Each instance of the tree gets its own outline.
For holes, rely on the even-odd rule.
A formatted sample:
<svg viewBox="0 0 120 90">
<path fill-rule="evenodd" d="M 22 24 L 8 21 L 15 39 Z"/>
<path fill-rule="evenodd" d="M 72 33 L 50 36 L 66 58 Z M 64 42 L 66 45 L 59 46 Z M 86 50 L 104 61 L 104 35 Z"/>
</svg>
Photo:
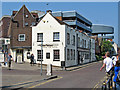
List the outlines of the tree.
<svg viewBox="0 0 120 90">
<path fill-rule="evenodd" d="M 104 56 L 105 54 L 105 52 L 110 51 L 108 52 L 112 53 L 111 50 L 113 47 L 111 42 L 109 41 L 104 41 L 106 40 L 102 41 L 101 50 L 101 55 Z"/>
</svg>

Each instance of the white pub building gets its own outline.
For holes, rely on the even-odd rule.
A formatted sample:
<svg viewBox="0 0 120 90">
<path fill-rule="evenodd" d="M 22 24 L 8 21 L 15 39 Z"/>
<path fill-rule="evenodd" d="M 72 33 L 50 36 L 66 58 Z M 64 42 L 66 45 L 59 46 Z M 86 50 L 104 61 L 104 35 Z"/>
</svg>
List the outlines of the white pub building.
<svg viewBox="0 0 120 90">
<path fill-rule="evenodd" d="M 95 40 L 90 38 L 88 35 L 80 32 L 79 31 L 72 28 L 70 26 L 63 22 L 57 19 L 49 12 L 41 19 L 41 20 L 37 25 L 32 27 L 32 52 L 36 61 L 36 63 L 40 63 L 41 59 L 43 60 L 42 63 L 43 64 L 51 64 L 55 66 L 60 66 L 63 64 L 67 67 L 77 65 L 83 63 L 87 63 L 95 60 Z"/>
</svg>

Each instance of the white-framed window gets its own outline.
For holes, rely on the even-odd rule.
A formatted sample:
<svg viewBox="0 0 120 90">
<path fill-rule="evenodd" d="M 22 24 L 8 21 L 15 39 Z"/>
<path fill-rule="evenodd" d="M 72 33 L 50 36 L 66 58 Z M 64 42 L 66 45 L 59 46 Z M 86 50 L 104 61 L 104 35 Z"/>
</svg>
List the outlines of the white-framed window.
<svg viewBox="0 0 120 90">
<path fill-rule="evenodd" d="M 21 41 L 25 41 L 25 34 L 19 34 L 18 36 L 18 40 Z"/>
<path fill-rule="evenodd" d="M 43 61 L 43 50 L 41 51 L 42 50 L 37 50 L 37 61 L 41 61 L 41 58 Z"/>
<path fill-rule="evenodd" d="M 39 42 L 43 41 L 43 33 L 37 33 L 37 42 Z"/>
<path fill-rule="evenodd" d="M 60 33 L 58 32 L 53 32 L 53 41 L 60 41 Z"/>
<path fill-rule="evenodd" d="M 60 50 L 53 50 L 53 61 L 60 61 Z"/>
</svg>

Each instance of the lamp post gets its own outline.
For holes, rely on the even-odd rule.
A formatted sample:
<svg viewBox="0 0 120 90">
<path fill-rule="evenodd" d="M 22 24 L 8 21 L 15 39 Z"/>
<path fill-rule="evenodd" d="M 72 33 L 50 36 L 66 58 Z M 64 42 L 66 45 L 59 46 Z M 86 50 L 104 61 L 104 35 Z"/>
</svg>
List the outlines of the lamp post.
<svg viewBox="0 0 120 90">
<path fill-rule="evenodd" d="M 43 51 L 43 39 L 42 37 L 41 44 L 41 73 L 40 73 L 42 77 L 42 63 L 43 53 L 42 49 Z"/>
</svg>

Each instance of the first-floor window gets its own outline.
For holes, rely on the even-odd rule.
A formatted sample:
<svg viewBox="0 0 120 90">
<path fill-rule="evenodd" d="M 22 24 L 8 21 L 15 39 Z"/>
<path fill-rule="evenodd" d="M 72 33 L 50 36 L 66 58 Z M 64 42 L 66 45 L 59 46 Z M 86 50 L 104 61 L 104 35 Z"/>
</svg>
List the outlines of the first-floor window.
<svg viewBox="0 0 120 90">
<path fill-rule="evenodd" d="M 18 39 L 20 41 L 25 41 L 25 34 L 19 34 Z"/>
<path fill-rule="evenodd" d="M 43 33 L 37 33 L 37 42 L 42 42 L 43 40 Z"/>
<path fill-rule="evenodd" d="M 58 32 L 54 32 L 53 35 L 53 41 L 60 41 L 60 33 Z"/>
<path fill-rule="evenodd" d="M 60 50 L 53 50 L 53 54 L 54 58 L 53 57 L 54 61 L 60 61 Z"/>
<path fill-rule="evenodd" d="M 42 50 L 37 50 L 37 59 L 38 61 L 42 59 L 43 61 L 43 50 L 41 51 Z"/>
</svg>

